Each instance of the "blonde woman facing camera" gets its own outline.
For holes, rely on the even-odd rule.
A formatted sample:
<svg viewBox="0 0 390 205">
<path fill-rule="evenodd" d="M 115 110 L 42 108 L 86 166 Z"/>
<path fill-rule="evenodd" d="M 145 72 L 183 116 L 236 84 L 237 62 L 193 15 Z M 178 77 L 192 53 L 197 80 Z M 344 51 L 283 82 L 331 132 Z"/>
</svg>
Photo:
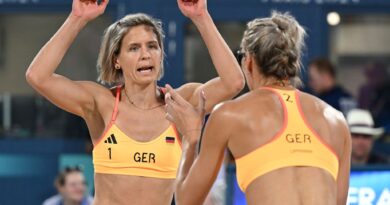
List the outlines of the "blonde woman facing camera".
<svg viewBox="0 0 390 205">
<path fill-rule="evenodd" d="M 109 26 L 104 34 L 98 61 L 99 80 L 104 83 L 118 85 L 110 90 L 96 82 L 74 81 L 54 73 L 56 69 L 80 30 L 89 22 L 103 13 L 108 3 L 107 0 L 101 2 L 73 0 L 72 11 L 62 26 L 37 55 L 26 72 L 27 79 L 31 86 L 48 99 L 62 109 L 82 117 L 86 121 L 94 147 L 93 156 L 95 175 L 95 205 L 115 204 L 166 205 L 171 203 L 178 165 L 181 155 L 180 138 L 176 132 L 175 126 L 165 119 L 163 90 L 157 86 L 157 81 L 163 76 L 163 36 L 161 22 L 145 14 L 134 14 L 126 16 Z M 206 1 L 202 0 L 195 3 L 178 1 L 181 11 L 193 21 L 198 28 L 207 46 L 219 76 L 203 84 L 197 83 L 188 83 L 178 88 L 177 93 L 194 105 L 198 105 L 198 95 L 202 90 L 211 96 L 205 110 L 210 111 L 216 104 L 233 97 L 241 90 L 244 84 L 244 79 L 239 66 L 230 50 L 220 35 L 207 11 Z"/>
<path fill-rule="evenodd" d="M 279 205 L 283 204 L 294 205 L 346 205 L 349 177 L 351 142 L 348 128 L 342 114 L 320 100 L 295 88 L 300 72 L 300 60 L 305 31 L 290 14 L 273 13 L 271 17 L 256 19 L 248 23 L 242 42 L 242 66 L 250 92 L 234 100 L 223 103 L 212 112 L 205 127 L 199 154 L 196 154 L 196 147 L 199 140 L 201 124 L 204 112 L 203 102 L 196 109 L 175 91 L 169 87 L 166 97 L 168 115 L 167 118 L 176 124 L 178 129 L 183 132 L 183 156 L 177 179 L 176 193 L 177 205 L 197 205 L 202 203 L 215 179 L 222 162 L 225 148 L 229 148 L 235 158 L 238 184 L 246 196 L 248 205 Z M 210 96 L 206 94 L 206 103 Z"/>
</svg>

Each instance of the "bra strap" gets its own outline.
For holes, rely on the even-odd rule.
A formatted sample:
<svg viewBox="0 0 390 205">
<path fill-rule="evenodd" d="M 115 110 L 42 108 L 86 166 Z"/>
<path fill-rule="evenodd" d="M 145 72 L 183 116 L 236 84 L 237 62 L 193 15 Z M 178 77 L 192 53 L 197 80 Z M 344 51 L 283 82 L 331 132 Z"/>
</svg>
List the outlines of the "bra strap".
<svg viewBox="0 0 390 205">
<path fill-rule="evenodd" d="M 114 111 L 113 111 L 111 120 L 113 123 L 116 119 L 118 111 L 118 107 L 120 99 L 121 87 L 122 86 L 118 86 L 116 92 L 116 98 L 115 102 Z"/>
</svg>

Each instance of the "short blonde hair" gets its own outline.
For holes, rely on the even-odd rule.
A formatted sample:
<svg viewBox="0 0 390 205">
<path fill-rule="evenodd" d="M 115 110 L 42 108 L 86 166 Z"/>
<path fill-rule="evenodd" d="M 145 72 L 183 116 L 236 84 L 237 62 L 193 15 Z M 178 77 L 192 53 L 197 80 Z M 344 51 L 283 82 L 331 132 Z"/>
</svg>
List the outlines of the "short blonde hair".
<svg viewBox="0 0 390 205">
<path fill-rule="evenodd" d="M 163 53 L 162 58 L 161 67 L 158 80 L 159 79 L 163 78 L 164 70 L 163 66 L 164 62 L 164 47 L 163 45 L 164 35 L 161 21 L 150 16 L 142 13 L 136 14 L 131 14 L 124 17 L 116 22 L 112 24 L 105 30 L 100 50 L 97 64 L 98 74 L 98 81 L 104 84 L 116 84 L 123 83 L 123 72 L 119 69 L 115 69 L 115 61 L 118 56 L 120 52 L 122 41 L 124 37 L 129 31 L 132 28 L 137 26 L 144 25 L 152 29 L 152 30 L 157 37 L 158 43 Z"/>
</svg>

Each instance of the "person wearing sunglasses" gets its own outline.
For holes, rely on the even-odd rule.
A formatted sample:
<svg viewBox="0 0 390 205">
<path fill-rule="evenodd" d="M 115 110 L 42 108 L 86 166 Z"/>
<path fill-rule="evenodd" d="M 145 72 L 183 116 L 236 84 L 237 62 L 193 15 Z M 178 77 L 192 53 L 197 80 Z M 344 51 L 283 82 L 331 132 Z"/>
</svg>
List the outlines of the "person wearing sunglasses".
<svg viewBox="0 0 390 205">
<path fill-rule="evenodd" d="M 202 120 L 204 116 L 204 106 L 210 96 L 206 94 L 199 96 L 201 103 L 195 108 L 167 84 L 166 104 L 167 118 L 174 123 L 183 134 L 183 155 L 177 178 L 175 195 L 178 205 L 198 205 L 203 203 L 215 179 L 223 161 L 226 147 L 230 150 L 235 160 L 238 185 L 245 194 L 248 205 L 279 205 L 283 204 L 294 205 L 346 205 L 349 183 L 351 148 L 351 139 L 347 124 L 342 113 L 338 111 L 316 97 L 298 90 L 302 49 L 304 42 L 305 31 L 295 18 L 287 13 L 274 12 L 270 17 L 255 19 L 248 23 L 241 44 L 241 66 L 250 90 L 247 94 L 216 106 L 209 117 L 202 134 Z M 201 138 L 199 154 L 197 147 Z"/>
</svg>

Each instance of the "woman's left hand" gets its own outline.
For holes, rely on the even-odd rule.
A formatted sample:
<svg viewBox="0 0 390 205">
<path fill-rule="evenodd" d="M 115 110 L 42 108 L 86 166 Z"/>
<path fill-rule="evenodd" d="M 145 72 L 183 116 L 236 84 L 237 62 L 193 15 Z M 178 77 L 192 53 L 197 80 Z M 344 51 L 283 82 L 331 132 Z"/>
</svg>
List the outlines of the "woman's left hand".
<svg viewBox="0 0 390 205">
<path fill-rule="evenodd" d="M 179 8 L 183 14 L 185 16 L 193 20 L 198 17 L 200 17 L 207 13 L 207 0 L 177 0 Z"/>
<path fill-rule="evenodd" d="M 181 134 L 186 137 L 189 132 L 197 131 L 201 131 L 203 125 L 205 114 L 205 98 L 203 90 L 199 95 L 199 100 L 198 105 L 199 106 L 195 107 L 184 99 L 170 86 L 166 85 L 167 92 L 165 96 L 166 108 L 166 118 L 173 123 Z"/>
</svg>

